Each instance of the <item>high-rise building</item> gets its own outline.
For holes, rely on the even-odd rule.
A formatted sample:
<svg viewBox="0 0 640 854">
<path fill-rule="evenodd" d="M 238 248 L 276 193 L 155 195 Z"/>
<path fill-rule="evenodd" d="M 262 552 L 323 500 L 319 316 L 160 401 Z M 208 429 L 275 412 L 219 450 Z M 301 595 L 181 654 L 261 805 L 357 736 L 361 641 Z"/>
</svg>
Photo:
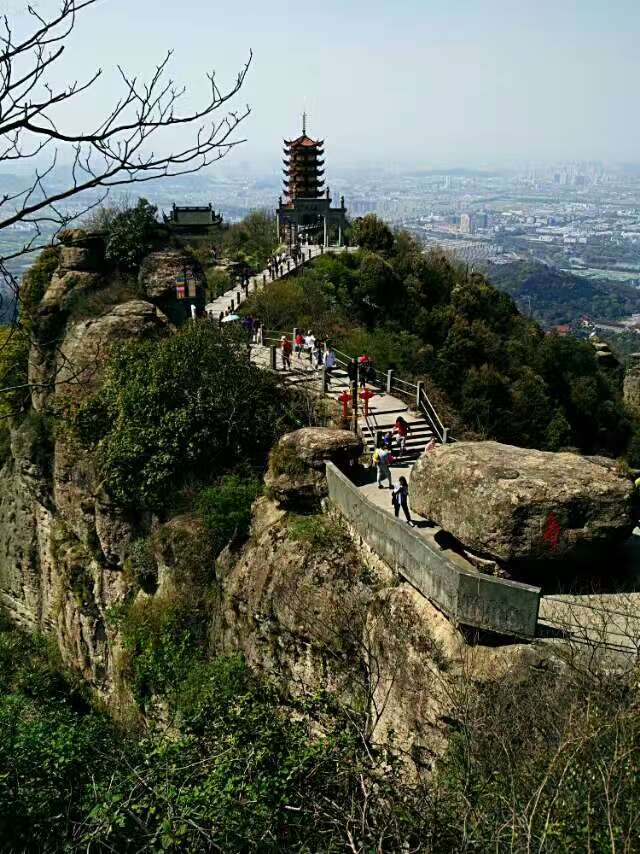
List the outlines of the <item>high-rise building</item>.
<svg viewBox="0 0 640 854">
<path fill-rule="evenodd" d="M 461 233 L 470 234 L 474 233 L 474 224 L 472 215 L 464 213 L 460 218 L 460 229 Z"/>
</svg>

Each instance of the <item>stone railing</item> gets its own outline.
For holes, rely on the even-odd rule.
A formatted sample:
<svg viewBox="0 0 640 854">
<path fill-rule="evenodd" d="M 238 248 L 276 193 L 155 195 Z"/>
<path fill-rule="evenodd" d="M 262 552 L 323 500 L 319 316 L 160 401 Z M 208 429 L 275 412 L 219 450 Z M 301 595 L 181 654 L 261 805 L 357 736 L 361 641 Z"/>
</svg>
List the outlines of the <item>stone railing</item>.
<svg viewBox="0 0 640 854">
<path fill-rule="evenodd" d="M 331 463 L 327 463 L 326 472 L 330 501 L 338 508 L 365 543 L 380 557 L 456 623 L 488 630 L 508 636 L 530 639 L 535 636 L 541 592 L 539 588 L 486 575 L 459 565 L 444 553 L 439 551 L 417 532 L 368 500 L 349 479 Z"/>
</svg>

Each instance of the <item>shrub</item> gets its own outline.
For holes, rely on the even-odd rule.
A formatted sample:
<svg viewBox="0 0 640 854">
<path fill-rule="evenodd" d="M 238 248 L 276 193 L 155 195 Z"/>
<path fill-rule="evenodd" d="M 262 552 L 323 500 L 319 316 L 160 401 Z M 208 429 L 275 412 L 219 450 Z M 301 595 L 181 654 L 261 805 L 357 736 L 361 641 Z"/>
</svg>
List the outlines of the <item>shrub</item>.
<svg viewBox="0 0 640 854">
<path fill-rule="evenodd" d="M 249 363 L 245 341 L 239 332 L 220 330 L 213 323 L 188 324 L 173 337 L 150 342 L 132 342 L 121 348 L 109 362 L 103 387 L 79 409 L 74 422 L 83 442 L 97 449 L 97 461 L 108 491 L 120 504 L 157 509 L 167 507 L 173 493 L 192 475 L 205 483 L 243 462 L 263 463 L 270 447 L 285 425 L 281 402 L 283 395 L 274 377 Z"/>
<path fill-rule="evenodd" d="M 135 582 L 146 592 L 153 593 L 157 589 L 158 573 L 158 567 L 154 554 L 152 544 L 148 538 L 141 538 L 132 543 L 129 550 L 129 559 Z"/>
<path fill-rule="evenodd" d="M 137 269 L 142 259 L 151 248 L 157 227 L 157 207 L 152 205 L 145 199 L 140 198 L 135 207 L 124 209 L 108 221 L 105 257 L 122 270 L 132 271 Z"/>
<path fill-rule="evenodd" d="M 131 685 L 136 700 L 143 707 L 153 696 L 171 694 L 177 685 L 186 678 L 192 665 L 202 658 L 205 627 L 201 614 L 187 603 L 176 599 L 156 597 L 131 603 L 111 615 L 112 622 L 119 629 L 125 654 L 122 662 L 124 673 Z"/>
<path fill-rule="evenodd" d="M 214 552 L 218 555 L 229 542 L 246 537 L 250 528 L 252 504 L 261 492 L 261 484 L 256 478 L 244 479 L 237 475 L 230 475 L 223 478 L 214 486 L 203 490 L 199 499 L 198 508 L 205 525 L 212 535 Z"/>
<path fill-rule="evenodd" d="M 34 263 L 25 273 L 22 279 L 19 292 L 20 304 L 20 320 L 23 326 L 32 327 L 34 321 L 36 309 L 42 300 L 54 273 L 59 263 L 60 250 L 57 246 L 44 248 Z"/>
</svg>

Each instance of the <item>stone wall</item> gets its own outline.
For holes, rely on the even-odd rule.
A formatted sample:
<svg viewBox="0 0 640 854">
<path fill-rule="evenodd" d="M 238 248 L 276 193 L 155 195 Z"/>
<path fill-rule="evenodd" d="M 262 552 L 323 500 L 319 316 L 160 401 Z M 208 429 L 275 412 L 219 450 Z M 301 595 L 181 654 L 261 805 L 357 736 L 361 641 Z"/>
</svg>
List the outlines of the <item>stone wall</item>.
<svg viewBox="0 0 640 854">
<path fill-rule="evenodd" d="M 330 501 L 340 510 L 369 547 L 457 623 L 516 637 L 531 638 L 535 636 L 540 597 L 540 588 L 489 576 L 463 568 L 446 555 L 435 550 L 422 536 L 367 500 L 351 482 L 332 463 L 327 463 L 326 471 Z"/>
</svg>

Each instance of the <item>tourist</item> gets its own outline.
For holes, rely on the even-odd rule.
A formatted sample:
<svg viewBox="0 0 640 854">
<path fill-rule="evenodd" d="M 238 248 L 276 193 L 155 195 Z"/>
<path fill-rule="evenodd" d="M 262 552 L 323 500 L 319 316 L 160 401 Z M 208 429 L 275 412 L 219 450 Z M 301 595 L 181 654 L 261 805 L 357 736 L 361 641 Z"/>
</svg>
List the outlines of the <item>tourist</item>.
<svg viewBox="0 0 640 854">
<path fill-rule="evenodd" d="M 392 451 L 393 447 L 393 431 L 389 431 L 382 437 L 382 447 L 386 448 L 387 450 Z"/>
<path fill-rule="evenodd" d="M 218 325 L 220 329 L 222 327 L 222 323 L 224 316 L 224 312 L 222 311 L 220 311 L 218 318 Z"/>
<path fill-rule="evenodd" d="M 282 335 L 280 343 L 282 364 L 283 370 L 291 370 L 291 362 L 292 344 L 288 339 L 286 335 Z"/>
<path fill-rule="evenodd" d="M 359 357 L 359 371 L 360 387 L 364 388 L 367 382 L 368 378 L 368 371 L 370 363 L 369 357 L 365 353 Z"/>
<path fill-rule="evenodd" d="M 310 363 L 313 364 L 313 356 L 315 348 L 316 339 L 311 330 L 308 330 L 306 335 L 304 341 L 305 350 L 307 351 Z"/>
<path fill-rule="evenodd" d="M 408 505 L 408 498 L 409 490 L 407 480 L 402 475 L 399 479 L 399 484 L 393 489 L 392 496 L 392 504 L 394 509 L 395 517 L 399 517 L 400 507 L 403 511 L 407 522 L 411 527 L 416 527 L 411 517 Z"/>
<path fill-rule="evenodd" d="M 328 372 L 332 371 L 336 366 L 337 362 L 337 358 L 334 350 L 329 346 L 324 353 L 324 366 Z"/>
<path fill-rule="evenodd" d="M 260 322 L 257 318 L 253 318 L 252 339 L 252 343 L 262 343 L 259 340 L 259 334 L 261 326 Z"/>
<path fill-rule="evenodd" d="M 323 366 L 324 344 L 320 341 L 315 341 L 314 345 L 313 356 L 313 362 L 318 370 Z"/>
<path fill-rule="evenodd" d="M 347 373 L 350 385 L 356 385 L 358 376 L 358 365 L 355 358 L 351 358 L 347 366 Z"/>
<path fill-rule="evenodd" d="M 400 452 L 400 455 L 404 455 L 406 450 L 406 444 L 408 433 L 410 430 L 409 424 L 407 422 L 402 416 L 398 416 L 395 422 L 394 430 L 393 432 L 398 435 Z"/>
<path fill-rule="evenodd" d="M 300 331 L 297 331 L 295 338 L 295 349 L 296 355 L 298 360 L 300 360 L 305 341 L 304 337 Z"/>
<path fill-rule="evenodd" d="M 383 489 L 383 480 L 388 480 L 390 489 L 393 489 L 392 477 L 390 468 L 391 454 L 386 448 L 382 447 L 375 450 L 373 456 L 373 461 L 377 468 L 377 480 L 378 488 Z"/>
</svg>

